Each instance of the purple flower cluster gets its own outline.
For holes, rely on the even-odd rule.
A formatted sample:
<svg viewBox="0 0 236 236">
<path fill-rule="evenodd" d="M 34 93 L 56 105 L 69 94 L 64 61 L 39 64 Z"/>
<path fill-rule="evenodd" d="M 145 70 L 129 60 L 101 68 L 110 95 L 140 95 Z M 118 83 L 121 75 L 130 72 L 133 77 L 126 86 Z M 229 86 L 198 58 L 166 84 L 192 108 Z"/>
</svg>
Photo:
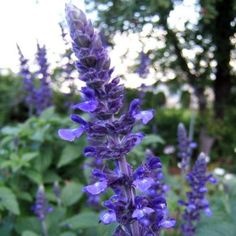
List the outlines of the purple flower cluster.
<svg viewBox="0 0 236 236">
<path fill-rule="evenodd" d="M 119 83 L 121 79 L 117 78 L 111 79 L 113 69 L 110 68 L 110 59 L 106 49 L 103 45 L 98 33 L 95 32 L 91 22 L 87 20 L 85 14 L 74 6 L 70 4 L 66 6 L 67 20 L 73 42 L 73 49 L 75 54 L 78 59 L 76 65 L 80 75 L 80 80 L 84 81 L 87 85 L 81 89 L 84 100 L 80 103 L 73 106 L 75 110 L 79 109 L 90 114 L 90 121 L 85 120 L 76 114 L 71 115 L 71 119 L 80 126 L 74 129 L 59 129 L 59 136 L 63 139 L 69 141 L 73 141 L 86 132 L 89 145 L 84 149 L 84 155 L 100 163 L 97 167 L 92 170 L 92 183 L 84 188 L 85 192 L 92 196 L 97 196 L 111 188 L 115 194 L 102 205 L 108 209 L 101 214 L 100 219 L 105 225 L 117 221 L 119 225 L 114 235 L 150 236 L 159 235 L 160 229 L 173 227 L 175 221 L 168 218 L 166 202 L 164 196 L 164 192 L 165 188 L 161 182 L 161 164 L 159 159 L 150 154 L 147 155 L 146 162 L 134 171 L 130 165 L 126 160 L 126 155 L 137 145 L 141 142 L 144 136 L 141 132 L 132 132 L 135 125 L 138 121 L 146 125 L 153 117 L 153 110 L 140 111 L 140 99 L 134 99 L 130 104 L 127 112 L 122 113 L 120 112 L 123 107 L 124 87 Z"/>
<path fill-rule="evenodd" d="M 209 207 L 209 203 L 205 196 L 207 192 L 206 184 L 209 182 L 215 185 L 216 180 L 211 174 L 207 174 L 207 164 L 206 155 L 203 153 L 201 153 L 195 163 L 191 172 L 187 176 L 187 181 L 190 187 L 191 187 L 191 191 L 186 193 L 187 199 L 186 201 L 179 201 L 179 204 L 186 207 L 182 216 L 182 221 L 181 230 L 184 236 L 191 236 L 195 235 L 197 223 L 200 221 L 200 215 L 203 211 L 207 216 L 211 216 L 211 211 Z"/>
<path fill-rule="evenodd" d="M 37 46 L 37 53 L 36 57 L 39 67 L 39 69 L 37 73 L 36 73 L 40 78 L 40 86 L 36 93 L 37 95 L 37 107 L 36 105 L 37 114 L 40 114 L 42 111 L 51 106 L 52 102 L 52 94 L 51 89 L 49 83 L 49 64 L 48 64 L 46 48 L 45 46 L 40 46 L 38 43 Z"/>
<path fill-rule="evenodd" d="M 25 93 L 25 101 L 29 108 L 30 112 L 31 115 L 32 113 L 32 111 L 36 100 L 36 96 L 34 84 L 34 77 L 32 73 L 30 72 L 28 63 L 28 59 L 25 58 L 18 44 L 17 46 L 18 51 L 20 58 L 20 75 L 23 79 L 23 84 Z"/>
<path fill-rule="evenodd" d="M 142 51 L 140 54 L 140 62 L 139 66 L 136 71 L 141 78 L 146 78 L 149 73 L 150 58 L 149 58 L 147 54 L 146 54 Z"/>
<path fill-rule="evenodd" d="M 180 167 L 183 174 L 187 172 L 189 170 L 192 152 L 193 149 L 196 148 L 196 143 L 195 143 L 188 139 L 187 132 L 184 125 L 181 122 L 178 126 L 178 133 L 177 131 L 178 139 L 178 150 L 179 148 L 178 156 L 180 159 L 181 160 Z"/>
<path fill-rule="evenodd" d="M 46 50 L 45 45 L 41 47 L 38 43 L 37 46 L 37 52 L 36 57 L 39 68 L 39 69 L 36 73 L 32 73 L 29 68 L 28 61 L 24 56 L 18 45 L 17 46 L 19 52 L 20 58 L 20 74 L 23 79 L 24 89 L 26 93 L 26 102 L 29 107 L 30 113 L 31 116 L 35 111 L 38 116 L 44 109 L 45 109 L 49 107 L 52 103 L 52 94 L 51 89 L 49 85 L 49 71 L 48 73 L 49 65 L 47 59 Z M 36 76 L 40 78 L 40 86 L 36 86 L 35 81 Z"/>
<path fill-rule="evenodd" d="M 39 220 L 40 221 L 44 221 L 47 215 L 53 211 L 53 208 L 50 206 L 49 205 L 46 199 L 44 188 L 42 185 L 40 186 L 39 187 L 36 196 L 36 200 L 34 205 L 33 207 L 33 211 Z"/>
</svg>

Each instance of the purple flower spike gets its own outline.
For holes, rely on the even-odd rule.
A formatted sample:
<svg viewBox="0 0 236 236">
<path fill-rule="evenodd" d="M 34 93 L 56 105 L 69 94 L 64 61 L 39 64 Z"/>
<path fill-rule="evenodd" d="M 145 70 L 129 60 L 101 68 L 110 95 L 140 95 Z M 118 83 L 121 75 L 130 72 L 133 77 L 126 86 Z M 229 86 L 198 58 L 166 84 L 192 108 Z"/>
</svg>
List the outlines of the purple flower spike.
<svg viewBox="0 0 236 236">
<path fill-rule="evenodd" d="M 184 125 L 181 122 L 178 126 L 178 147 L 179 149 L 178 156 L 180 159 L 180 165 L 181 171 L 183 175 L 187 172 L 190 167 L 190 163 L 192 152 L 192 151 L 196 146 L 196 144 L 190 140 L 189 139 L 187 135 L 187 132 Z"/>
<path fill-rule="evenodd" d="M 43 185 L 39 186 L 36 196 L 36 201 L 34 207 L 33 205 L 33 210 L 35 214 L 39 220 L 40 221 L 44 221 L 47 215 L 53 211 L 53 209 L 48 203 L 46 199 L 45 193 Z"/>
<path fill-rule="evenodd" d="M 150 59 L 147 54 L 146 54 L 142 51 L 140 54 L 139 58 L 140 62 L 140 64 L 136 71 L 140 77 L 145 79 L 149 73 L 149 69 L 150 63 L 151 62 Z"/>
<path fill-rule="evenodd" d="M 186 207 L 182 215 L 183 223 L 181 226 L 181 230 L 184 236 L 191 236 L 195 235 L 197 225 L 200 220 L 200 215 L 202 211 L 208 216 L 212 215 L 211 209 L 210 211 L 209 203 L 206 198 L 206 194 L 207 190 L 206 186 L 207 182 L 211 183 L 210 179 L 213 178 L 212 176 L 207 174 L 207 163 L 205 154 L 201 153 L 198 158 L 193 167 L 191 172 L 187 176 L 187 181 L 190 187 L 191 187 L 191 191 L 186 193 L 187 199 L 186 201 L 180 200 L 179 204 Z"/>
<path fill-rule="evenodd" d="M 109 224 L 116 221 L 119 225 L 112 236 L 134 235 L 139 236 L 148 235 L 148 232 L 154 232 L 157 236 L 163 227 L 159 224 L 164 220 L 168 220 L 167 209 L 165 198 L 165 188 L 163 183 L 158 177 L 162 173 L 160 159 L 149 153 L 146 163 L 142 165 L 134 172 L 132 166 L 127 162 L 126 157 L 129 152 L 137 145 L 141 143 L 144 137 L 142 133 L 133 131 L 136 124 L 140 121 L 146 125 L 153 117 L 153 110 L 143 111 L 140 110 L 141 101 L 135 98 L 130 104 L 128 110 L 124 111 L 124 87 L 120 82 L 119 78 L 112 78 L 113 68 L 110 68 L 110 59 L 106 47 L 104 47 L 98 34 L 94 29 L 92 25 L 83 12 L 69 3 L 66 7 L 67 22 L 69 26 L 73 49 L 77 59 L 76 66 L 80 75 L 79 79 L 85 82 L 86 86 L 81 89 L 83 101 L 73 107 L 79 109 L 89 114 L 90 118 L 88 122 L 76 115 L 72 115 L 71 119 L 80 126 L 74 130 L 63 129 L 59 131 L 59 136 L 63 139 L 72 141 L 79 137 L 83 132 L 87 135 L 88 145 L 84 150 L 84 156 L 91 158 L 91 162 L 90 167 L 92 168 L 90 180 L 92 184 L 84 187 L 84 191 L 88 194 L 90 203 L 98 204 L 101 198 L 97 197 L 107 192 L 108 188 L 112 190 L 114 194 L 109 200 L 105 200 L 103 206 L 108 209 L 100 215 L 100 221 L 105 224 Z"/>
</svg>

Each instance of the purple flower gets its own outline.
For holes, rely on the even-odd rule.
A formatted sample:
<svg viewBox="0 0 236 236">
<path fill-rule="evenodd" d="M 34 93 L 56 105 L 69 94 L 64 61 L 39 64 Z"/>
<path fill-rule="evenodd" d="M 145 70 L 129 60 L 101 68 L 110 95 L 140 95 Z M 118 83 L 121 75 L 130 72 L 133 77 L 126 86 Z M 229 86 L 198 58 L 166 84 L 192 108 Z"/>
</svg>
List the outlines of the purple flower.
<svg viewBox="0 0 236 236">
<path fill-rule="evenodd" d="M 190 140 L 189 139 L 187 135 L 187 132 L 184 125 L 181 122 L 178 126 L 178 150 L 179 148 L 178 156 L 180 159 L 181 160 L 180 165 L 181 170 L 183 174 L 187 172 L 189 170 L 190 166 L 191 157 L 192 153 L 192 149 L 196 148 L 196 144 Z"/>
<path fill-rule="evenodd" d="M 28 59 L 25 58 L 18 44 L 17 46 L 18 51 L 20 58 L 20 75 L 23 79 L 23 84 L 25 96 L 25 101 L 29 108 L 29 111 L 30 115 L 32 114 L 34 109 L 35 109 L 36 104 L 36 100 L 34 82 L 34 76 L 30 71 L 28 63 Z"/>
<path fill-rule="evenodd" d="M 206 186 L 207 182 L 216 183 L 216 181 L 211 174 L 207 174 L 207 163 L 205 154 L 201 153 L 198 158 L 193 167 L 191 171 L 187 176 L 187 181 L 192 191 L 187 192 L 186 197 L 187 195 L 187 201 L 179 201 L 179 204 L 185 207 L 185 209 L 182 215 L 182 220 L 183 222 L 181 226 L 181 230 L 184 236 L 191 236 L 195 235 L 197 225 L 200 220 L 200 215 L 203 211 L 207 216 L 211 216 L 211 212 L 208 200 L 206 198 L 207 189 Z"/>
<path fill-rule="evenodd" d="M 39 186 L 36 196 L 36 200 L 34 206 L 33 205 L 33 210 L 35 214 L 39 220 L 40 221 L 44 221 L 47 215 L 53 211 L 53 209 L 48 203 L 46 199 L 45 193 L 43 185 Z"/>
<path fill-rule="evenodd" d="M 50 87 L 49 78 L 50 74 L 49 73 L 49 65 L 47 60 L 47 56 L 46 47 L 44 46 L 40 46 L 38 43 L 37 46 L 37 52 L 36 57 L 39 67 L 39 69 L 36 74 L 37 75 L 40 77 L 40 87 L 37 89 L 36 94 L 36 108 L 38 116 L 43 110 L 44 110 L 50 106 L 52 105 L 52 92 Z"/>
<path fill-rule="evenodd" d="M 149 73 L 150 59 L 147 54 L 146 54 L 142 51 L 140 54 L 139 58 L 140 62 L 139 66 L 136 71 L 141 78 L 146 78 Z"/>
<path fill-rule="evenodd" d="M 107 50 L 103 45 L 98 33 L 96 33 L 90 21 L 86 18 L 85 14 L 70 3 L 66 8 L 67 21 L 70 29 L 70 33 L 73 43 L 73 50 L 78 60 L 76 66 L 80 75 L 79 79 L 86 83 L 86 87 L 81 89 L 83 99 L 80 103 L 76 104 L 73 108 L 89 113 L 90 117 L 89 121 L 85 121 L 80 117 L 74 114 L 70 118 L 80 126 L 74 129 L 59 129 L 59 136 L 68 141 L 73 141 L 78 138 L 83 134 L 87 135 L 88 145 L 84 150 L 84 155 L 92 159 L 91 183 L 84 188 L 84 191 L 91 196 L 97 196 L 104 193 L 110 188 L 114 194 L 109 200 L 104 201 L 103 206 L 108 209 L 100 215 L 100 219 L 105 225 L 116 221 L 119 225 L 113 235 L 146 235 L 150 231 L 158 233 L 164 226 L 164 221 L 168 221 L 168 217 L 166 203 L 164 196 L 165 190 L 164 184 L 160 181 L 160 174 L 162 174 L 160 160 L 149 153 L 147 157 L 146 163 L 142 165 L 135 172 L 126 159 L 127 154 L 137 145 L 141 143 L 144 136 L 141 132 L 133 132 L 133 129 L 138 122 L 146 124 L 153 118 L 153 110 L 144 111 L 140 110 L 140 99 L 135 99 L 131 102 L 127 111 L 121 112 L 123 109 L 124 86 L 120 84 L 120 78 L 112 78 L 112 74 L 113 70 L 110 66 L 110 59 Z"/>
</svg>

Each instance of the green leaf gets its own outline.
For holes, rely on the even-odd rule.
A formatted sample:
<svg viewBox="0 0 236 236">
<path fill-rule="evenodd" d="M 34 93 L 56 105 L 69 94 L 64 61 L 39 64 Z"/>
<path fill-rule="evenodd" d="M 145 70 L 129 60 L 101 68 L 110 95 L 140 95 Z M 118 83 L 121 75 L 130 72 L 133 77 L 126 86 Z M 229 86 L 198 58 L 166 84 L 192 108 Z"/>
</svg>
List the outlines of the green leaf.
<svg viewBox="0 0 236 236">
<path fill-rule="evenodd" d="M 19 130 L 19 128 L 17 127 L 9 127 L 11 126 L 7 127 L 9 126 L 5 127 L 1 129 L 1 133 L 5 135 L 13 135 L 14 136 L 18 134 Z"/>
<path fill-rule="evenodd" d="M 76 236 L 76 234 L 74 233 L 69 232 L 65 232 L 59 235 L 62 236 Z"/>
<path fill-rule="evenodd" d="M 159 135 L 149 134 L 151 135 L 147 135 L 145 136 L 143 141 L 143 145 L 148 145 L 146 146 L 153 144 L 156 146 L 156 145 L 160 143 L 160 144 L 164 144 L 165 142 Z"/>
<path fill-rule="evenodd" d="M 39 185 L 40 184 L 42 183 L 42 175 L 38 172 L 36 170 L 30 169 L 26 169 L 28 170 L 24 170 L 24 175 L 28 177 L 28 178 L 34 182 Z"/>
<path fill-rule="evenodd" d="M 20 212 L 18 203 L 16 197 L 12 191 L 8 188 L 4 187 L 0 187 L 0 206 L 4 207 L 12 213 L 18 215 Z"/>
<path fill-rule="evenodd" d="M 73 205 L 75 203 L 81 198 L 83 193 L 82 192 L 82 188 L 83 186 L 81 184 L 73 182 L 70 182 L 66 184 L 66 185 L 62 190 L 61 198 L 64 205 L 67 206 Z"/>
<path fill-rule="evenodd" d="M 33 161 L 35 161 L 34 163 L 34 167 L 36 170 L 40 172 L 44 172 L 49 167 L 52 162 L 53 156 L 53 151 L 50 147 L 42 146 L 41 150 L 40 151 L 40 156 Z"/>
<path fill-rule="evenodd" d="M 51 108 L 46 109 L 40 114 L 40 118 L 42 118 L 46 120 L 48 120 L 52 118 L 55 114 L 55 110 L 54 107 L 49 107 Z"/>
<path fill-rule="evenodd" d="M 38 236 L 40 235 L 33 233 L 35 232 L 29 231 L 24 231 L 22 234 L 22 236 Z"/>
<path fill-rule="evenodd" d="M 36 217 L 20 217 L 22 218 L 18 218 L 15 225 L 15 228 L 18 233 L 21 234 L 26 231 L 39 232 L 40 232 L 41 228 L 40 230 L 40 224 Z"/>
<path fill-rule="evenodd" d="M 61 224 L 62 226 L 66 225 L 70 225 L 72 228 L 73 229 L 80 229 L 94 227 L 98 226 L 98 215 L 92 212 L 83 212 L 62 222 Z"/>
<path fill-rule="evenodd" d="M 33 159 L 38 156 L 39 153 L 37 152 L 33 152 L 29 153 L 26 153 L 22 155 L 22 160 L 27 161 L 27 162 Z"/>
<path fill-rule="evenodd" d="M 53 209 L 55 210 L 47 216 L 47 220 L 48 234 L 49 236 L 52 235 L 59 235 L 61 231 L 60 227 L 58 227 L 59 222 L 60 222 L 65 219 L 66 209 L 67 208 L 58 207 Z"/>
<path fill-rule="evenodd" d="M 64 166 L 72 162 L 79 157 L 81 153 L 81 148 L 82 150 L 81 146 L 73 145 L 68 145 L 63 149 L 62 154 L 59 161 L 57 166 L 60 167 Z"/>
</svg>

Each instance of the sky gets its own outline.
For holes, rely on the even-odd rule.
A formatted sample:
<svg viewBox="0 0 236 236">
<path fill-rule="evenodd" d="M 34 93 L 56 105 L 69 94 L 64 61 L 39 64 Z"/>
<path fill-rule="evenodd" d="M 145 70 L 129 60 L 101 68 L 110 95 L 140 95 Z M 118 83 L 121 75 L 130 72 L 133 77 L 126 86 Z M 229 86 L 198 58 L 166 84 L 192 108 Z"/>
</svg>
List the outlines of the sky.
<svg viewBox="0 0 236 236">
<path fill-rule="evenodd" d="M 17 71 L 18 61 L 18 56 L 16 46 L 18 43 L 27 58 L 33 58 L 36 48 L 37 41 L 42 44 L 46 44 L 48 49 L 49 57 L 53 59 L 52 62 L 64 49 L 64 44 L 60 35 L 61 32 L 58 23 L 64 20 L 64 6 L 67 1 L 63 0 L 0 0 L 0 28 L 1 32 L 0 43 L 0 68 L 10 68 L 14 71 Z M 76 3 L 80 8 L 84 9 L 83 1 L 77 0 Z"/>
<path fill-rule="evenodd" d="M 57 61 L 60 59 L 59 55 L 63 53 L 65 48 L 64 42 L 62 41 L 59 23 L 65 20 L 64 10 L 66 2 L 71 2 L 83 10 L 85 9 L 84 0 L 0 0 L 0 28 L 1 32 L 0 43 L 0 69 L 3 73 L 7 67 L 16 73 L 19 69 L 18 53 L 16 47 L 16 43 L 20 46 L 26 58 L 30 59 L 33 64 L 34 61 L 37 41 L 41 44 L 46 44 L 48 55 L 48 57 L 52 67 L 56 65 Z M 127 78 L 126 83 L 127 87 L 138 87 L 144 82 L 134 73 L 127 74 L 127 66 L 133 66 L 138 56 L 138 54 L 142 49 L 140 45 L 138 36 L 134 34 L 128 36 L 120 35 L 119 34 L 114 38 L 115 46 L 114 48 L 110 53 L 112 64 L 116 68 L 115 73 L 118 75 L 125 74 Z M 176 27 L 180 30 L 184 28 L 184 24 L 186 20 L 196 21 L 197 15 L 194 9 L 193 5 L 196 0 L 184 0 L 184 4 L 178 5 L 170 15 L 169 22 L 170 25 Z M 144 50 L 155 49 L 155 47 L 162 47 L 163 42 L 158 42 L 146 39 Z M 154 74 L 154 71 L 150 71 L 149 75 L 145 82 L 148 85 L 156 81 L 157 76 L 162 77 L 162 75 Z M 125 62 L 121 57 L 126 53 L 127 49 L 129 52 Z M 89 16 L 93 21 L 95 17 L 95 13 Z M 147 26 L 144 30 L 144 34 L 150 30 Z M 173 73 L 172 75 L 168 75 L 174 77 Z"/>
<path fill-rule="evenodd" d="M 64 20 L 64 7 L 66 2 L 71 2 L 84 10 L 84 4 L 83 0 L 4 0 L 0 0 L 0 28 L 1 32 L 0 43 L 0 68 L 10 68 L 16 71 L 16 67 L 18 64 L 18 59 L 16 47 L 16 43 L 19 44 L 26 57 L 33 58 L 35 51 L 37 42 L 45 44 L 49 50 L 50 57 L 55 57 L 64 50 L 64 44 L 60 36 L 60 30 L 58 23 Z M 179 6 L 171 15 L 170 20 L 170 24 L 174 24 L 178 23 L 178 27 L 182 29 L 185 19 L 193 18 L 194 14 L 193 4 L 194 0 L 185 0 L 184 6 Z"/>
</svg>

